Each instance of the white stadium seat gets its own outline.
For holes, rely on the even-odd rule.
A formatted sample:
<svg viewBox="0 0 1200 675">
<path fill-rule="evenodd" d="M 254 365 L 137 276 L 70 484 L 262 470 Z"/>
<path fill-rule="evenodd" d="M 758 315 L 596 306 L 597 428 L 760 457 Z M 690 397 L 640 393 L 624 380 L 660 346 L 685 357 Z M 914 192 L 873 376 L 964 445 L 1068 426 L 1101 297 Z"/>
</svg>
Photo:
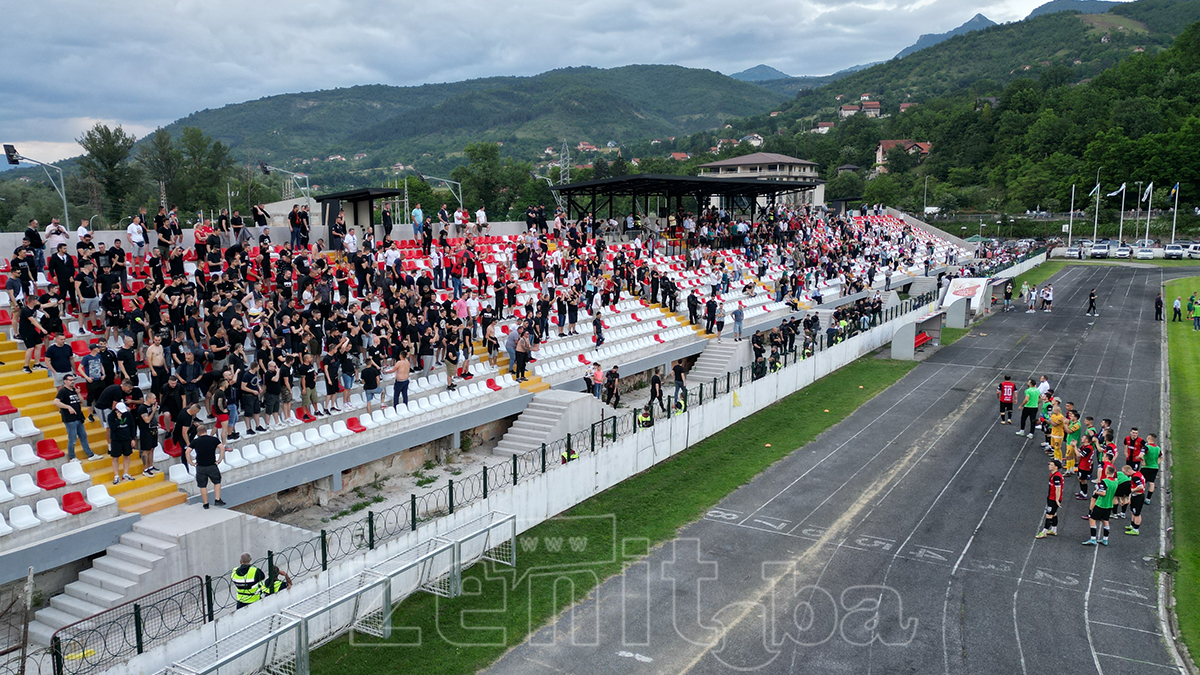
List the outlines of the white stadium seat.
<svg viewBox="0 0 1200 675">
<path fill-rule="evenodd" d="M 85 500 L 95 508 L 116 504 L 116 499 L 110 496 L 105 485 L 94 485 L 87 489 Z"/>
</svg>

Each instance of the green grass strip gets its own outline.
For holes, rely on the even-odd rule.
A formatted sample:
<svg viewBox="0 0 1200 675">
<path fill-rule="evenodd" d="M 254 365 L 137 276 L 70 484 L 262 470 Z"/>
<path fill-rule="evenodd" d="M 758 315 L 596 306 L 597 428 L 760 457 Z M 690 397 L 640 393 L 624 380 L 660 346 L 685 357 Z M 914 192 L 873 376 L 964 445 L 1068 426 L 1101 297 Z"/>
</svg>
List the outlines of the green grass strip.
<svg viewBox="0 0 1200 675">
<path fill-rule="evenodd" d="M 464 595 L 449 600 L 419 593 L 397 606 L 392 619 L 397 629 L 390 644 L 382 645 L 372 638 L 356 636 L 354 646 L 344 637 L 312 653 L 313 671 L 341 675 L 375 675 L 379 673 L 420 673 L 424 675 L 467 675 L 487 666 L 575 601 L 581 600 L 603 580 L 621 572 L 624 566 L 656 545 L 674 538 L 681 527 L 698 519 L 724 497 L 840 421 L 912 370 L 917 363 L 877 359 L 868 355 L 658 465 L 574 507 L 560 517 L 537 526 L 519 536 L 516 575 L 534 569 L 576 570 L 557 572 L 575 582 L 574 599 L 560 582 L 556 602 L 553 584 L 543 581 L 513 583 L 513 572 L 505 579 L 486 574 L 484 565 L 477 565 L 464 573 Z M 530 541 L 538 545 L 535 551 L 526 550 Z"/>
<path fill-rule="evenodd" d="M 942 346 L 946 346 L 952 344 L 970 332 L 970 329 L 965 329 L 946 327 L 941 328 L 941 335 L 940 342 Z"/>
<path fill-rule="evenodd" d="M 1200 653 L 1200 456 L 1197 441 L 1200 437 L 1200 355 L 1200 332 L 1193 332 L 1191 322 L 1168 322 L 1168 350 L 1170 381 L 1170 413 L 1171 493 L 1174 529 L 1174 556 L 1179 564 L 1175 579 L 1176 612 L 1182 637 L 1192 655 Z M 1167 312 L 1175 296 L 1181 296 L 1185 304 L 1191 293 L 1200 291 L 1200 277 L 1171 281 L 1166 287 Z"/>
</svg>

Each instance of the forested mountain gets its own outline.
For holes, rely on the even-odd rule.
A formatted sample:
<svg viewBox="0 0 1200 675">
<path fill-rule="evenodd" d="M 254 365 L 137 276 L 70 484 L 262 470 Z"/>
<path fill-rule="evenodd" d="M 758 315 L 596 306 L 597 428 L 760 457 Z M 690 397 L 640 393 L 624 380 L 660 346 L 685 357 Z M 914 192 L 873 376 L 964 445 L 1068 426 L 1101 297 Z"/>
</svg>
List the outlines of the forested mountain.
<svg viewBox="0 0 1200 675">
<path fill-rule="evenodd" d="M 976 14 L 973 18 L 956 28 L 944 33 L 934 34 L 924 34 L 919 37 L 916 43 L 900 51 L 895 58 L 903 58 L 908 55 L 935 45 L 955 36 L 998 25 L 982 14 Z"/>
<path fill-rule="evenodd" d="M 1113 8 L 1123 3 L 1105 0 L 1053 0 L 1033 9 L 1026 18 L 1030 18 L 1058 12 L 1069 11 L 1084 13 L 1104 13 L 1109 11 Z"/>
<path fill-rule="evenodd" d="M 567 138 L 573 146 L 584 140 L 602 148 L 608 141 L 625 142 L 635 139 L 679 135 L 719 126 L 727 119 L 760 113 L 783 102 L 782 97 L 755 85 L 743 83 L 716 72 L 672 66 L 642 65 L 609 69 L 571 68 L 551 71 L 532 77 L 503 77 L 412 87 L 374 85 L 277 96 L 195 113 L 166 127 L 174 134 L 184 127 L 198 127 L 247 158 L 263 158 L 287 167 L 291 161 L 341 155 L 349 159 L 360 152 L 369 154 L 365 165 L 377 168 L 399 162 L 412 165 L 427 153 L 434 158 L 460 153 L 466 143 L 485 140 L 504 142 L 506 155 L 530 156 Z"/>
<path fill-rule="evenodd" d="M 791 76 L 765 64 L 760 64 L 754 67 L 729 75 L 731 77 L 740 81 L 751 82 L 757 82 L 771 80 L 786 79 L 791 77 Z"/>
</svg>

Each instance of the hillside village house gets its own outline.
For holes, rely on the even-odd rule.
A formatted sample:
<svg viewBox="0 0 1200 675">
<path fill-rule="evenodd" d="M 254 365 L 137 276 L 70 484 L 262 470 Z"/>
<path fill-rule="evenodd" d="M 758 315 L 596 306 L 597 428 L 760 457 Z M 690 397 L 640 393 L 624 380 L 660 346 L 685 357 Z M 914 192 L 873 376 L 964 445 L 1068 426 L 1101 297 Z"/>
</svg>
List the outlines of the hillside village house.
<svg viewBox="0 0 1200 675">
<path fill-rule="evenodd" d="M 819 206 L 824 204 L 824 180 L 819 178 L 816 163 L 780 154 L 759 152 L 743 156 L 707 163 L 699 166 L 700 176 L 719 176 L 723 178 L 749 178 L 797 183 L 797 191 L 783 196 L 783 202 L 795 204 L 813 204 Z M 760 206 L 766 206 L 766 197 L 762 197 L 759 202 Z"/>
<path fill-rule="evenodd" d="M 839 113 L 840 118 L 847 118 L 856 115 L 860 110 L 860 106 L 856 104 L 846 104 L 841 106 Z"/>
<path fill-rule="evenodd" d="M 810 133 L 825 134 L 829 133 L 834 127 L 834 122 L 818 122 L 816 126 L 810 130 Z"/>
<path fill-rule="evenodd" d="M 880 116 L 881 112 L 881 104 L 877 101 L 867 101 L 862 104 L 861 110 L 866 117 L 876 118 Z"/>
<path fill-rule="evenodd" d="M 910 154 L 918 154 L 920 160 L 924 160 L 929 154 L 931 149 L 931 143 L 925 142 L 916 142 L 906 139 L 899 140 L 882 140 L 877 147 L 875 163 L 875 172 L 881 174 L 887 172 L 886 167 L 887 155 L 893 148 L 898 146 L 902 147 Z"/>
</svg>

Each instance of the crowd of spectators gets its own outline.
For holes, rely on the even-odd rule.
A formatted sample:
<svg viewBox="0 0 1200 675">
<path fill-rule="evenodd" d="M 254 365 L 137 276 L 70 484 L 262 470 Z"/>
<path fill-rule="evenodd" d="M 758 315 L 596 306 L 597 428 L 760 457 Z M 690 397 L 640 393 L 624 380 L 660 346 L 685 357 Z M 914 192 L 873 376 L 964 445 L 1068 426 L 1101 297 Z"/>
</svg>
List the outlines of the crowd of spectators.
<svg viewBox="0 0 1200 675">
<path fill-rule="evenodd" d="M 177 208 L 160 208 L 152 218 L 142 208 L 112 247 L 97 243 L 85 220 L 73 237 L 56 219 L 42 231 L 34 220 L 13 255 L 7 284 L 18 335 L 27 349 L 27 370 L 42 367 L 43 348 L 57 384 L 73 374 L 91 415 L 99 414 L 107 427 L 132 415 L 135 428 L 148 412 L 181 447 L 188 446 L 190 429 L 201 420 L 214 423 L 222 440 L 237 439 L 236 422 L 244 419 L 246 436 L 299 423 L 297 407 L 316 417 L 336 414 L 350 407 L 350 389 L 361 386 L 368 406 L 383 401 L 383 380 L 394 380 L 392 404 L 407 403 L 407 380 L 442 369 L 448 389 L 467 377 L 472 360 L 496 365 L 502 348 L 521 381 L 542 342 L 592 328 L 598 345 L 604 338 L 598 310 L 630 295 L 677 310 L 684 303 L 690 319 L 718 335 L 726 317 L 716 296 L 737 287 L 749 294 L 770 293 L 795 308 L 822 300 L 822 289 L 835 286 L 839 295 L 863 290 L 934 253 L 931 238 L 882 222 L 843 218 L 809 206 L 777 206 L 762 211 L 756 220 L 717 208 L 672 216 L 666 229 L 629 227 L 629 239 L 618 246 L 599 234 L 602 224 L 591 215 L 571 222 L 559 211 L 550 220 L 531 210 L 528 231 L 513 237 L 486 237 L 486 215 L 480 210 L 472 223 L 464 210 L 419 220 L 420 266 L 407 265 L 414 243 L 395 239 L 389 212 L 379 240 L 373 228 L 348 227 L 340 214 L 324 239 L 311 244 L 308 209 L 297 207 L 288 214 L 289 240 L 274 241 L 266 208 L 257 204 L 245 220 L 238 211 L 198 220 L 187 243 Z M 880 310 L 879 294 L 838 310 L 824 333 L 831 342 Z M 707 284 L 681 293 L 678 275 L 659 263 L 667 235 L 686 251 L 686 269 L 706 274 Z M 758 347 L 800 344 L 806 352 L 822 328 L 813 316 L 773 331 Z M 64 342 L 84 334 L 95 336 L 86 355 L 77 354 Z M 498 331 L 499 320 L 520 319 L 514 331 Z M 139 370 L 149 374 L 147 392 L 138 386 Z M 78 321 L 76 335 L 65 335 L 70 320 Z M 784 271 L 768 280 L 770 265 Z M 741 320 L 735 316 L 736 339 L 741 337 Z"/>
</svg>

